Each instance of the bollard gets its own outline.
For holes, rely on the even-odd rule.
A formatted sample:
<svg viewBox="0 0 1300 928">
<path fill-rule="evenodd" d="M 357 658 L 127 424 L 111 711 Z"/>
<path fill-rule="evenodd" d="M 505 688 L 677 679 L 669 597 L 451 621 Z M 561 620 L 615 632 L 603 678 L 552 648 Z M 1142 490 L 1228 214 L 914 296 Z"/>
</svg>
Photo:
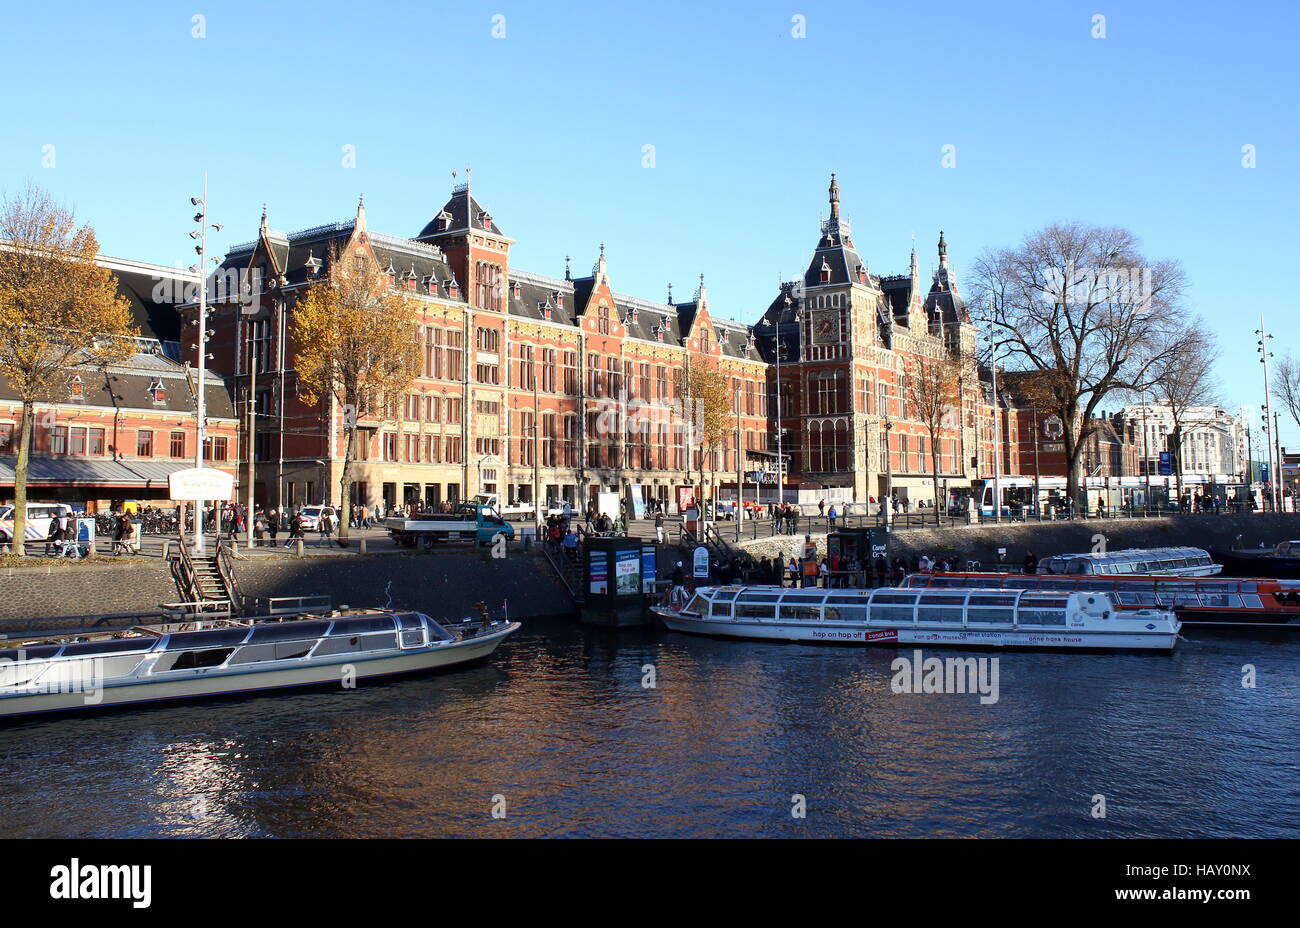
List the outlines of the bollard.
<svg viewBox="0 0 1300 928">
<path fill-rule="evenodd" d="M 359 555 L 367 555 L 367 539 L 361 538 L 359 541 Z"/>
<path fill-rule="evenodd" d="M 295 552 L 297 557 L 302 557 L 304 553 L 304 540 L 300 537 L 295 540 Z"/>
<path fill-rule="evenodd" d="M 161 550 L 161 558 L 165 560 L 169 559 L 170 553 L 170 540 L 163 540 Z M 94 543 L 92 539 L 91 546 L 91 553 L 94 554 Z"/>
</svg>

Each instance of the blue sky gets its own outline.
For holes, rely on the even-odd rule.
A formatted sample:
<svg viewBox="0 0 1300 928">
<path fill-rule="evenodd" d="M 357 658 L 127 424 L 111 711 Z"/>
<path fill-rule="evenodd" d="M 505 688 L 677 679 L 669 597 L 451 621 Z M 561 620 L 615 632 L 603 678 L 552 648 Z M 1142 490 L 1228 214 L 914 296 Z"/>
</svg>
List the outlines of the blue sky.
<svg viewBox="0 0 1300 928">
<path fill-rule="evenodd" d="M 585 274 L 604 241 L 616 290 L 662 300 L 668 281 L 685 298 L 703 271 L 715 313 L 752 322 L 771 300 L 779 275 L 789 279 L 809 260 L 831 170 L 837 172 L 859 250 L 876 273 L 905 272 L 913 233 L 927 274 L 940 228 L 959 276 L 978 254 L 1059 219 L 1126 226 L 1141 238 L 1150 258 L 1180 258 L 1189 276 L 1188 304 L 1220 334 L 1225 402 L 1234 407 L 1263 399 L 1253 333 L 1264 310 L 1279 354 L 1300 339 L 1293 273 L 1300 142 L 1294 100 L 1300 4 L 1117 0 L 1010 2 L 552 3 L 225 3 L 191 0 L 187 3 L 25 4 L 7 10 L 5 117 L 0 126 L 0 188 L 10 192 L 31 177 L 96 226 L 104 253 L 165 264 L 191 263 L 189 198 L 209 171 L 211 216 L 226 225 L 216 248 L 252 239 L 264 201 L 273 226 L 289 231 L 351 216 L 363 192 L 372 229 L 413 236 L 446 200 L 451 171 L 473 165 L 475 193 L 516 243 L 513 265 L 559 276 L 567 253 Z M 1283 425 L 1283 443 L 1300 447 L 1300 427 Z M 1242 168 L 1242 145 L 1255 145 L 1256 168 Z M 944 145 L 955 145 L 956 167 L 940 166 Z M 1105 15 L 1105 38 L 1092 38 L 1096 13 Z M 205 38 L 192 37 L 194 15 L 204 16 Z M 794 38 L 794 16 L 804 16 L 806 38 Z M 644 145 L 654 145 L 654 168 L 643 167 Z M 346 145 L 355 146 L 355 168 L 342 165 Z M 505 37 L 492 37 L 497 15 L 504 16 Z"/>
</svg>

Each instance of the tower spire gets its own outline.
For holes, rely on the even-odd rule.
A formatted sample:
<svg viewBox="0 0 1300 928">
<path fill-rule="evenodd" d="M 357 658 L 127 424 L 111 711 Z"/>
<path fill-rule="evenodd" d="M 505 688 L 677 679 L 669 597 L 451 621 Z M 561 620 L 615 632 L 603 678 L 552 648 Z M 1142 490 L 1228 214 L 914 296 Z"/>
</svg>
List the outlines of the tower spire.
<svg viewBox="0 0 1300 928">
<path fill-rule="evenodd" d="M 941 231 L 938 246 L 938 250 L 940 266 L 946 268 L 947 266 L 947 244 L 942 229 Z"/>
<path fill-rule="evenodd" d="M 836 178 L 836 174 L 832 172 L 829 190 L 830 214 L 830 221 L 835 224 L 839 219 L 839 187 Z"/>
</svg>

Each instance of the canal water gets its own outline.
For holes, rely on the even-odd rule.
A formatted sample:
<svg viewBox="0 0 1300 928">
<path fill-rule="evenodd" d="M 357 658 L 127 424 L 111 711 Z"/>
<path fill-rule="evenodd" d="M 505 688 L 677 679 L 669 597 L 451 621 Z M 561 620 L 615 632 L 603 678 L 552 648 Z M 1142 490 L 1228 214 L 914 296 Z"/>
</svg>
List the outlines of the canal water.
<svg viewBox="0 0 1300 928">
<path fill-rule="evenodd" d="M 1300 635 L 1190 632 L 1173 655 L 926 651 L 926 656 L 998 657 L 998 700 L 982 705 L 978 694 L 895 694 L 890 662 L 904 650 L 713 640 L 650 629 L 616 632 L 579 627 L 572 619 L 530 621 L 488 664 L 434 676 L 365 685 L 356 690 L 244 698 L 0 726 L 4 776 L 0 812 L 7 837 L 252 836 L 1040 836 L 1297 836 L 1300 832 Z M 1253 665 L 1256 686 L 1242 687 L 1243 666 Z"/>
</svg>

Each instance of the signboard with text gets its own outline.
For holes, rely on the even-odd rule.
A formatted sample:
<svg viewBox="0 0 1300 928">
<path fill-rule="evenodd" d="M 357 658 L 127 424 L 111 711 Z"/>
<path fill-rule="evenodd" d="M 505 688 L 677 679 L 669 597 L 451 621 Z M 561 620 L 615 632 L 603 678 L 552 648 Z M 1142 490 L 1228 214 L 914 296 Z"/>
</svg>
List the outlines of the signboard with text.
<svg viewBox="0 0 1300 928">
<path fill-rule="evenodd" d="M 170 497 L 174 500 L 199 501 L 228 501 L 233 497 L 234 475 L 214 468 L 190 468 L 172 473 L 168 477 Z"/>
</svg>

